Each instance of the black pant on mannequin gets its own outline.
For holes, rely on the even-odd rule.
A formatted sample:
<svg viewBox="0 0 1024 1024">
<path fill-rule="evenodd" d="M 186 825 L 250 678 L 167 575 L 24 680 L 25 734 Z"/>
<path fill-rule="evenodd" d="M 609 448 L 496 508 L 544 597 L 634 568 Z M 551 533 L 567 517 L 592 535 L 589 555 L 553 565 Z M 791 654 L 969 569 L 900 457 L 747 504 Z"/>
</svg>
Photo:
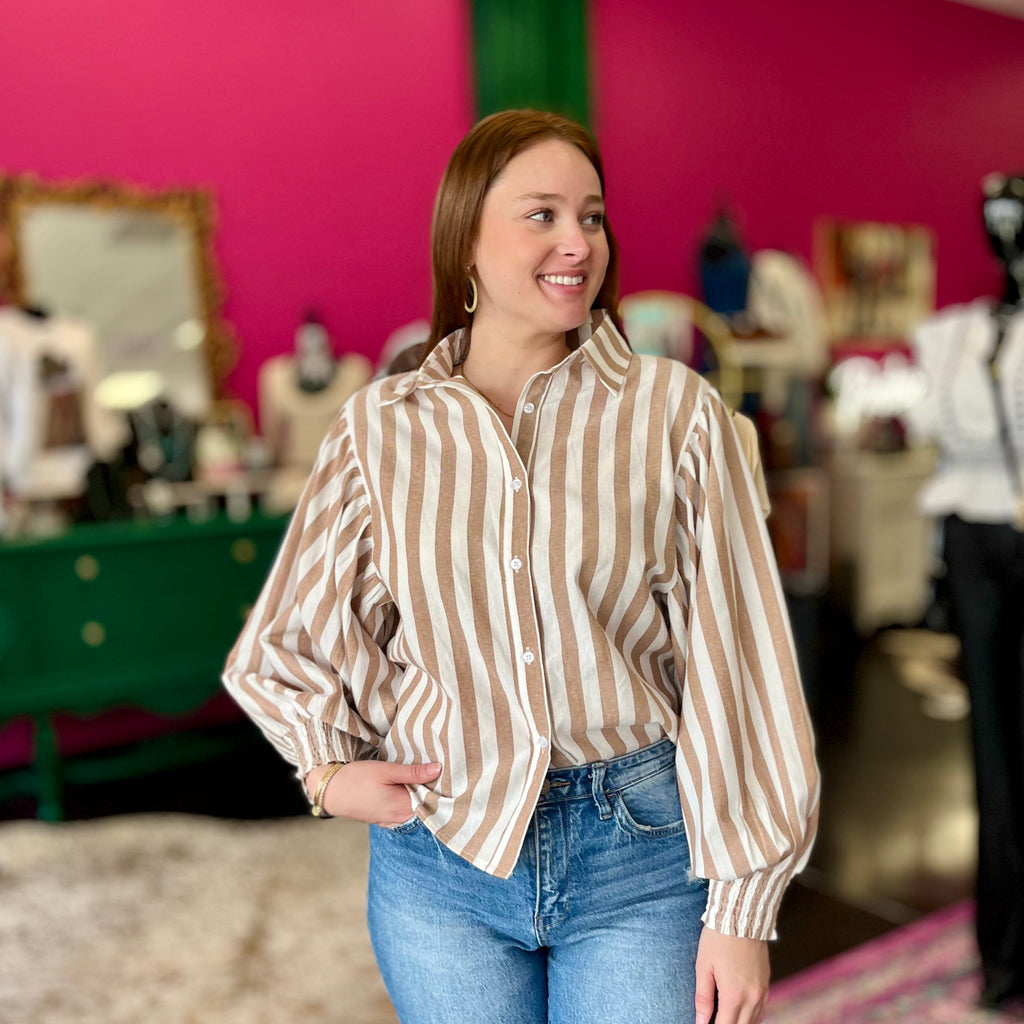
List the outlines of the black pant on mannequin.
<svg viewBox="0 0 1024 1024">
<path fill-rule="evenodd" d="M 1024 534 L 1009 525 L 967 522 L 954 515 L 944 521 L 944 549 L 956 628 L 961 640 L 963 672 L 970 696 L 979 824 L 977 903 L 977 935 L 984 976 L 983 1002 L 993 1004 L 1024 994 Z"/>
</svg>

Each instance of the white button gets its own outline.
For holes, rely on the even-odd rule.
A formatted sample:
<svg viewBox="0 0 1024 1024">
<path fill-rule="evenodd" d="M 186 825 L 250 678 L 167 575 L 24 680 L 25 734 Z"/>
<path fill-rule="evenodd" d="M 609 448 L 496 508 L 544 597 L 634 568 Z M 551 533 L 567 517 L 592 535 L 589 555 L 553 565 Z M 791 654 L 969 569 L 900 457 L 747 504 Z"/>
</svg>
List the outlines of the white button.
<svg viewBox="0 0 1024 1024">
<path fill-rule="evenodd" d="M 535 660 L 535 655 L 528 648 L 522 655 L 523 660 L 527 665 L 532 664 Z"/>
<path fill-rule="evenodd" d="M 521 489 L 522 485 L 522 481 L 518 478 L 514 478 L 511 484 L 513 490 L 517 492 Z"/>
<path fill-rule="evenodd" d="M 536 407 L 533 402 L 526 402 L 523 407 L 523 411 L 528 414 L 533 413 Z"/>
<path fill-rule="evenodd" d="M 513 571 L 518 572 L 522 567 L 522 561 L 517 557 L 513 557 L 511 560 L 510 565 Z"/>
<path fill-rule="evenodd" d="M 538 738 L 537 745 L 542 749 L 547 748 L 549 740 L 545 737 L 542 736 Z"/>
</svg>

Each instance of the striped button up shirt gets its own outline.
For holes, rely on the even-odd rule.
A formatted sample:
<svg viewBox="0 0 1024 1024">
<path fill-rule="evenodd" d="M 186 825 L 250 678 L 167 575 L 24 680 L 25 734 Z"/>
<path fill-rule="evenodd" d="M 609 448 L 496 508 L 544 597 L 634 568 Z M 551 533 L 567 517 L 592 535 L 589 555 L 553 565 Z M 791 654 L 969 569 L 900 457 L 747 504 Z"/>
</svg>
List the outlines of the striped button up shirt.
<svg viewBox="0 0 1024 1024">
<path fill-rule="evenodd" d="M 366 758 L 443 764 L 441 777 L 412 791 L 416 813 L 445 846 L 486 872 L 505 878 L 514 869 L 547 769 L 613 758 L 669 736 L 677 745 L 677 773 L 694 874 L 710 881 L 705 924 L 724 933 L 770 938 L 784 887 L 809 854 L 817 816 L 819 777 L 782 593 L 754 486 L 725 405 L 704 379 L 671 360 L 634 354 L 608 318 L 596 313 L 579 331 L 579 345 L 563 362 L 530 378 L 520 397 L 510 433 L 484 399 L 455 371 L 468 349 L 461 331 L 441 341 L 418 370 L 373 382 L 348 400 L 330 429 L 268 580 L 228 661 L 224 681 L 231 693 L 302 777 L 318 763 Z"/>
</svg>

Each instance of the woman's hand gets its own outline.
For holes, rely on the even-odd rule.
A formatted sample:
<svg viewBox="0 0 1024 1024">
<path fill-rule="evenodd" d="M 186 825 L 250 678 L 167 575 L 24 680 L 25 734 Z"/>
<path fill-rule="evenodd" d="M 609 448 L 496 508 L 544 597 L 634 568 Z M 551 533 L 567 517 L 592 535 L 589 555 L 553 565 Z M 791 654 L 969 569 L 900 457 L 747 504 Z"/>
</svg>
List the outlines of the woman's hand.
<svg viewBox="0 0 1024 1024">
<path fill-rule="evenodd" d="M 391 828 L 409 820 L 413 812 L 408 785 L 423 784 L 436 779 L 442 769 L 440 763 L 404 765 L 378 761 L 356 761 L 345 764 L 330 780 L 321 802 L 328 816 L 348 818 Z M 312 796 L 329 766 L 320 764 L 306 775 L 305 782 L 308 791 Z"/>
<path fill-rule="evenodd" d="M 699 941 L 696 965 L 696 1024 L 707 1024 L 711 1021 L 717 992 L 717 1013 L 714 1024 L 758 1024 L 762 1019 L 767 1000 L 770 971 L 767 942 L 722 934 L 705 927 Z"/>
</svg>

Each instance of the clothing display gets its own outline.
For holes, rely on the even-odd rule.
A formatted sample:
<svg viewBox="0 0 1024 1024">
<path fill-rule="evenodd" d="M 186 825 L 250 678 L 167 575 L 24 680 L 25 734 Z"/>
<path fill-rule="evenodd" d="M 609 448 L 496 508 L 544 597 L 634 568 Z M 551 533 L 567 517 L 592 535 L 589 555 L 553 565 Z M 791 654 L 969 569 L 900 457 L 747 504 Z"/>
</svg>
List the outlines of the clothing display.
<svg viewBox="0 0 1024 1024">
<path fill-rule="evenodd" d="M 742 313 L 746 309 L 748 288 L 751 269 L 750 257 L 734 219 L 728 211 L 722 210 L 717 213 L 702 241 L 699 252 L 699 266 L 704 300 L 711 309 L 727 317 Z"/>
<path fill-rule="evenodd" d="M 27 499 L 57 499 L 81 494 L 85 490 L 87 469 L 94 461 L 110 458 L 127 440 L 127 425 L 123 417 L 98 405 L 92 396 L 102 373 L 94 332 L 85 325 L 66 317 L 36 315 L 16 307 L 0 308 L 0 466 L 5 487 Z"/>
<path fill-rule="evenodd" d="M 789 369 L 802 377 L 817 377 L 823 375 L 829 363 L 829 351 L 824 304 L 820 289 L 810 269 L 799 259 L 788 253 L 767 249 L 754 252 L 748 289 L 746 310 L 754 325 L 772 335 L 784 338 L 793 351 Z"/>
<path fill-rule="evenodd" d="M 489 874 L 507 878 L 515 867 L 549 769 L 601 762 L 671 739 L 694 874 L 709 881 L 705 923 L 717 931 L 757 938 L 771 937 L 785 884 L 807 859 L 816 826 L 819 787 L 813 745 L 782 593 L 757 492 L 728 410 L 708 383 L 678 362 L 634 354 L 603 312 L 578 331 L 580 345 L 556 366 L 531 378 L 519 399 L 511 431 L 456 371 L 467 353 L 462 331 L 443 339 L 417 370 L 375 381 L 350 398 L 329 430 L 271 575 L 228 661 L 223 682 L 302 778 L 317 764 L 377 757 L 399 763 L 442 762 L 437 782 L 412 788 L 417 817 L 446 848 Z"/>
<path fill-rule="evenodd" d="M 969 690 L 979 826 L 977 893 L 977 934 L 987 995 L 994 1000 L 1024 994 L 1024 533 L 1006 524 L 969 522 L 952 515 L 944 522 L 944 557 L 950 586 L 953 620 L 961 640 L 961 667 Z"/>
<path fill-rule="evenodd" d="M 998 331 L 992 303 L 984 299 L 970 304 L 948 308 L 921 324 L 914 334 L 915 361 L 928 377 L 928 397 L 908 412 L 905 419 L 912 436 L 937 443 L 941 451 L 940 468 L 921 496 L 922 511 L 931 516 L 957 515 L 968 521 L 998 523 L 1012 522 L 1018 504 L 1014 481 L 1008 469 L 1006 451 L 1000 436 L 999 410 L 995 403 L 989 362 L 994 354 Z M 995 364 L 995 376 L 1006 412 L 1017 461 L 1024 459 L 1024 309 L 1007 321 Z"/>
<path fill-rule="evenodd" d="M 961 641 L 961 664 L 970 699 L 979 825 L 977 901 L 977 932 L 987 1002 L 1024 994 L 1024 535 L 1016 521 L 1019 497 L 1012 459 L 1020 473 L 1024 446 L 1024 312 L 980 301 L 942 311 L 919 328 L 914 339 L 917 361 L 928 376 L 926 400 L 907 417 L 913 431 L 940 444 L 940 468 L 921 496 L 922 509 L 942 522 L 946 591 L 951 602 L 952 624 Z M 1001 413 L 994 388 L 999 388 L 1009 440 L 1001 436 Z"/>
</svg>

